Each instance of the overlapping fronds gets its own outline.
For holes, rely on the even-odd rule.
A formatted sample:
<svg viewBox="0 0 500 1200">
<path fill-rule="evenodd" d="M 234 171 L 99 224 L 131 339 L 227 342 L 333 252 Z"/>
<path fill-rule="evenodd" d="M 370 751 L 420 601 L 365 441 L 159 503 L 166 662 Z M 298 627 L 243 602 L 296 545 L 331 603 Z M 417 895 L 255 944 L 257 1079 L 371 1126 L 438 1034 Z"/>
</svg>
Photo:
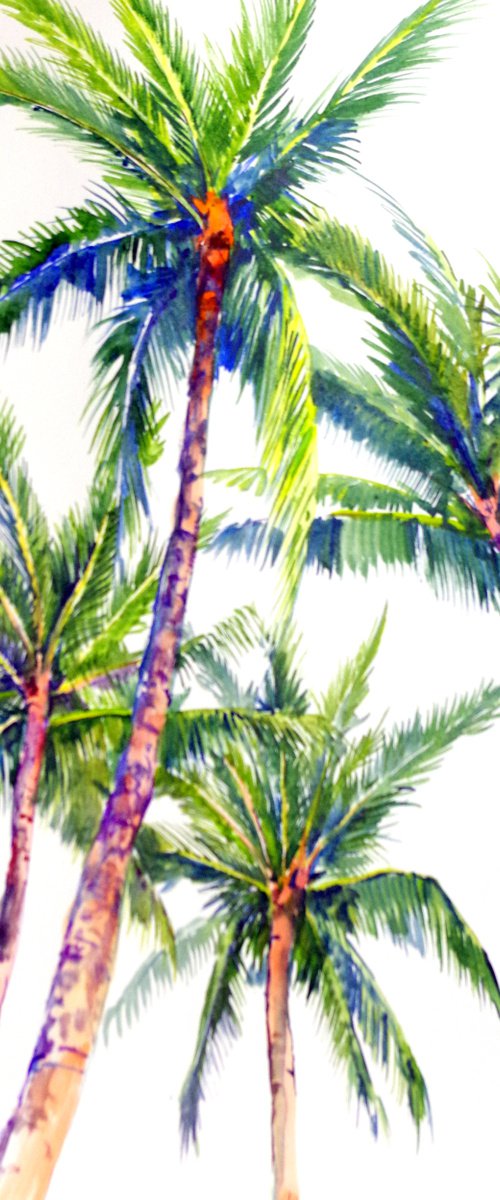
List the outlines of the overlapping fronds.
<svg viewBox="0 0 500 1200">
<path fill-rule="evenodd" d="M 166 116 L 171 130 L 175 157 L 178 162 L 199 163 L 202 173 L 198 181 L 200 192 L 208 183 L 202 135 L 205 112 L 210 91 L 210 80 L 203 64 L 185 40 L 180 28 L 165 8 L 154 0 L 113 0 L 113 7 L 123 23 L 128 45 L 149 75 L 151 102 Z"/>
<path fill-rule="evenodd" d="M 334 1061 L 340 1061 L 346 1071 L 349 1091 L 357 1097 L 367 1111 L 372 1131 L 376 1137 L 380 1123 L 386 1128 L 387 1120 L 383 1104 L 376 1092 L 355 1025 L 353 1007 L 345 993 L 340 975 L 335 966 L 335 959 L 331 954 L 329 945 L 325 946 L 313 914 L 308 910 L 302 937 L 306 950 L 310 942 L 316 969 L 315 990 L 316 1007 L 321 1023 L 326 1027 L 331 1043 Z"/>
<path fill-rule="evenodd" d="M 154 157 L 159 158 L 163 151 L 177 162 L 171 131 L 165 114 L 154 99 L 147 81 L 131 69 L 125 61 L 82 17 L 78 11 L 56 0 L 2 0 L 2 8 L 36 34 L 33 39 L 44 49 L 49 61 L 54 63 L 65 78 L 113 108 L 131 128 L 135 128 L 141 141 Z"/>
</svg>

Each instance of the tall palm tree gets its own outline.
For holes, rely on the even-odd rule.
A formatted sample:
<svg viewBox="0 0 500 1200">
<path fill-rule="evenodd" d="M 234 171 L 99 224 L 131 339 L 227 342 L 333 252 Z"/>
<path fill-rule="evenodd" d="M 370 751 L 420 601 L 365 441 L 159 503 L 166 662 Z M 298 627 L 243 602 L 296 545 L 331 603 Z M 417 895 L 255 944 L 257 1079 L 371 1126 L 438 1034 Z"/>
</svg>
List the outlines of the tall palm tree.
<svg viewBox="0 0 500 1200">
<path fill-rule="evenodd" d="M 326 418 L 376 454 L 381 467 L 379 479 L 363 479 L 337 474 L 319 476 L 317 489 L 318 511 L 310 530 L 307 561 L 332 573 L 347 567 L 365 572 L 377 563 L 416 565 L 440 595 L 458 591 L 484 604 L 497 604 L 500 585 L 500 431 L 498 397 L 498 371 L 500 359 L 500 276 L 491 268 L 489 285 L 477 290 L 459 280 L 446 256 L 386 195 L 398 231 L 404 235 L 426 277 L 425 284 L 407 283 L 397 276 L 378 251 L 358 233 L 318 212 L 307 228 L 289 224 L 287 257 L 320 280 L 328 290 L 356 302 L 370 319 L 369 345 L 373 371 L 343 365 L 313 349 L 312 392 L 319 419 Z M 263 545 L 263 523 L 250 521 L 236 527 L 214 522 L 210 535 L 214 547 L 255 552 Z M 262 469 L 241 469 L 212 473 L 221 481 L 241 489 L 266 490 Z M 268 553 L 276 554 L 283 536 L 277 527 L 266 543 Z"/>
<path fill-rule="evenodd" d="M 265 983 L 265 1006 L 271 1102 L 275 1200 L 297 1200 L 299 1194 L 295 1157 L 295 1068 L 289 1010 L 289 990 L 295 986 L 316 1003 L 336 1055 L 346 1069 L 350 1088 L 366 1108 L 374 1134 L 385 1115 L 363 1049 L 364 1042 L 377 1063 L 392 1075 L 417 1127 L 429 1111 L 425 1082 L 399 1023 L 356 944 L 359 935 L 388 935 L 399 946 L 435 950 L 442 965 L 452 966 L 500 1011 L 500 992 L 492 967 L 478 940 L 436 879 L 379 866 L 385 824 L 459 736 L 481 731 L 499 711 L 500 689 L 492 687 L 386 732 L 358 727 L 370 670 L 381 635 L 380 623 L 353 662 L 345 665 L 323 699 L 319 732 L 301 752 L 291 752 L 285 745 L 228 750 L 223 757 L 213 756 L 208 769 L 171 772 L 168 787 L 185 814 L 182 829 L 161 828 L 165 848 L 157 868 L 167 883 L 187 877 L 205 888 L 207 914 L 178 935 L 179 969 L 191 972 L 204 954 L 213 954 L 213 965 L 202 1010 L 195 1052 L 180 1098 L 183 1142 L 196 1141 L 206 1074 L 226 1039 L 240 1033 L 242 993 L 246 982 Z M 151 996 L 152 983 L 171 982 L 171 967 L 164 953 L 155 953 L 141 968 L 107 1017 L 107 1027 L 138 1015 Z"/>
<path fill-rule="evenodd" d="M 2 1139 L 4 1181 L 0 1194 L 23 1194 L 37 1179 L 35 1197 L 43 1197 L 79 1095 L 82 1075 L 98 1028 L 115 953 L 120 902 L 135 837 L 152 797 L 158 745 L 170 700 L 171 686 L 195 556 L 201 513 L 209 405 L 216 367 L 229 365 L 254 386 L 257 422 L 276 515 L 286 527 L 283 552 L 287 593 L 293 592 L 301 570 L 316 483 L 315 429 L 307 342 L 290 283 L 267 244 L 265 215 L 308 211 L 304 187 L 320 172 L 348 159 L 359 120 L 405 93 L 405 79 L 434 57 L 450 24 L 471 7 L 465 0 L 429 0 L 376 47 L 355 72 L 305 116 L 296 115 L 288 98 L 288 82 L 313 16 L 313 0 L 281 0 L 253 21 L 245 10 L 227 62 L 220 56 L 205 70 L 157 0 L 113 0 L 141 72 L 129 68 L 75 12 L 52 0 L 2 0 L 2 10 L 20 19 L 46 49 L 45 59 L 5 53 L 0 58 L 0 97 L 31 112 L 60 137 L 69 137 L 87 155 L 98 159 L 113 193 L 4 250 L 0 326 L 5 332 L 31 319 L 38 331 L 46 331 L 58 285 L 73 285 L 76 295 L 100 303 L 111 275 L 123 298 L 99 355 L 99 380 L 109 398 L 100 420 L 98 440 L 114 470 L 125 517 L 130 521 L 158 430 L 158 413 L 152 399 L 151 374 L 159 360 L 175 372 L 184 353 L 194 343 L 176 514 L 160 577 L 150 641 L 141 667 L 130 741 L 120 760 L 114 789 L 86 863 L 67 929 L 40 1037 L 17 1108 Z"/>
</svg>

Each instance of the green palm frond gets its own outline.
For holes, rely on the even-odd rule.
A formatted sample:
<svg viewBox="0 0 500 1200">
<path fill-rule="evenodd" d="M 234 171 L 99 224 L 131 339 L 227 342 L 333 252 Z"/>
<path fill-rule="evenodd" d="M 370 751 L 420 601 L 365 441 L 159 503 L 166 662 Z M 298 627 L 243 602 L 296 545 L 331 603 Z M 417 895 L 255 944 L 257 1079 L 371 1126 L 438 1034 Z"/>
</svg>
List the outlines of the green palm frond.
<svg viewBox="0 0 500 1200">
<path fill-rule="evenodd" d="M 128 67 L 123 58 L 110 48 L 107 42 L 85 22 L 78 11 L 56 0 L 2 0 L 0 7 L 35 33 L 34 40 L 49 54 L 49 60 L 54 61 L 66 79 L 84 87 L 119 113 L 124 120 L 135 125 L 145 145 L 151 145 L 151 151 L 158 158 L 162 148 L 175 160 L 175 149 L 168 123 L 160 107 L 154 102 L 146 81 Z"/>
<path fill-rule="evenodd" d="M 147 71 L 154 88 L 150 92 L 152 102 L 159 111 L 163 110 L 172 129 L 173 143 L 177 160 L 191 162 L 197 158 L 206 173 L 202 136 L 203 115 L 211 82 L 203 65 L 192 48 L 188 46 L 179 27 L 165 8 L 154 0 L 113 0 L 113 7 L 123 23 L 129 47 Z M 205 186 L 208 180 L 205 172 Z"/>
<path fill-rule="evenodd" d="M 261 463 L 267 475 L 272 502 L 270 520 L 285 531 L 280 553 L 282 574 L 281 601 L 283 612 L 293 604 L 305 559 L 308 528 L 313 514 L 317 483 L 317 437 L 314 405 L 311 393 L 311 371 L 308 340 L 291 288 L 285 276 L 275 269 L 268 258 L 265 268 L 274 278 L 274 303 L 266 318 L 267 334 L 264 343 L 264 357 L 259 359 L 262 338 L 257 337 L 255 346 L 249 346 L 249 370 L 255 391 L 257 431 L 261 446 Z"/>
<path fill-rule="evenodd" d="M 153 155 L 144 147 L 141 135 L 106 102 L 93 95 L 84 88 L 62 78 L 60 73 L 34 54 L 27 56 L 11 51 L 0 55 L 0 103 L 17 105 L 34 113 L 35 117 L 59 137 L 68 139 L 80 149 L 86 159 L 95 159 L 104 167 L 108 178 L 115 183 L 123 182 L 125 190 L 130 179 L 130 169 L 135 167 L 160 194 L 175 200 L 199 222 L 198 215 L 188 199 L 184 198 L 175 181 L 175 163 L 164 146 L 160 152 Z"/>
<path fill-rule="evenodd" d="M 0 243 L 0 270 L 2 279 L 0 293 L 0 332 L 21 340 L 28 332 L 37 342 L 46 336 L 56 301 L 70 303 L 69 313 L 75 317 L 81 312 L 98 316 L 111 283 L 122 289 L 125 285 L 128 266 L 145 261 L 148 254 L 156 260 L 160 257 L 160 234 L 148 218 L 152 212 L 152 197 L 143 215 L 130 205 L 126 207 L 121 197 L 111 190 L 107 190 L 96 200 L 89 199 L 84 207 L 74 207 L 50 223 L 39 223 L 15 240 Z"/>
<path fill-rule="evenodd" d="M 220 925 L 218 918 L 205 917 L 203 920 L 197 919 L 181 929 L 175 936 L 175 967 L 171 955 L 164 950 L 154 951 L 141 965 L 115 1003 L 108 1008 L 104 1020 L 103 1031 L 105 1042 L 109 1041 L 110 1032 L 114 1027 L 120 1036 L 126 1025 L 130 1027 L 134 1020 L 138 1020 L 152 1001 L 155 989 L 159 990 L 174 983 L 175 977 L 182 979 L 190 979 L 206 960 L 207 956 L 212 952 L 219 933 Z"/>
<path fill-rule="evenodd" d="M 434 61 L 439 61 L 451 31 L 459 20 L 471 14 L 473 7 L 473 0 L 428 0 L 395 27 L 369 54 L 351 76 L 347 78 L 335 92 L 324 110 L 323 119 L 338 116 L 344 120 L 357 123 L 366 116 L 394 102 L 412 98 L 415 93 L 411 90 L 422 69 Z"/>
<path fill-rule="evenodd" d="M 436 431 L 432 437 L 422 429 L 417 417 L 410 411 L 402 398 L 386 389 L 372 374 L 362 368 L 345 366 L 312 348 L 313 377 L 312 382 L 313 398 L 320 418 L 324 416 L 375 453 L 382 463 L 385 470 L 397 475 L 397 483 L 404 482 L 415 488 L 420 498 L 419 504 L 424 509 L 426 499 L 438 506 L 445 502 L 453 488 L 453 463 L 448 450 Z"/>
<path fill-rule="evenodd" d="M 294 236 L 293 227 L 289 222 L 292 244 L 290 257 L 306 270 L 317 272 L 318 279 L 339 283 L 355 295 L 369 314 L 380 322 L 377 333 L 377 346 L 394 351 L 386 356 L 396 362 L 401 379 L 406 362 L 401 334 L 408 340 L 424 368 L 422 380 L 414 362 L 405 383 L 406 405 L 410 413 L 436 440 L 436 421 L 431 420 L 418 396 L 414 399 L 411 384 L 425 383 L 446 396 L 457 418 L 464 423 L 469 421 L 467 373 L 457 363 L 444 342 L 435 315 L 428 298 L 416 282 L 408 284 L 398 277 L 379 252 L 356 231 L 331 218 L 320 215 L 308 224 L 297 227 Z M 393 390 L 397 385 L 397 372 L 393 371 L 388 378 Z M 386 363 L 374 359 L 384 372 Z M 426 380 L 425 370 L 431 376 Z"/>
<path fill-rule="evenodd" d="M 488 998 L 500 1014 L 500 991 L 491 963 L 477 938 L 436 880 L 410 873 L 387 870 L 351 880 L 346 879 L 328 894 L 330 914 L 347 925 L 348 931 L 376 936 L 381 932 L 388 934 L 397 945 L 415 947 L 423 954 L 430 945 L 436 954 L 441 966 L 453 967 L 460 979 L 465 978 L 480 995 Z M 338 919 L 338 905 L 342 913 Z"/>
<path fill-rule="evenodd" d="M 312 851 L 312 860 L 325 865 L 330 863 L 339 871 L 345 870 L 351 855 L 357 866 L 360 852 L 368 852 L 377 846 L 381 827 L 405 793 L 425 781 L 457 739 L 484 731 L 499 714 L 500 688 L 491 685 L 431 711 L 426 720 L 419 713 L 410 721 L 399 727 L 390 735 L 385 734 L 378 750 L 351 779 L 343 771 L 336 782 L 342 799 L 342 808 L 332 811 L 329 828 L 318 839 Z M 327 883 L 321 880 L 313 885 L 315 889 L 322 889 Z"/>
<path fill-rule="evenodd" d="M 130 925 L 139 926 L 145 937 L 153 935 L 157 944 L 162 947 L 175 963 L 175 935 L 167 912 L 155 885 L 148 876 L 141 868 L 139 855 L 135 853 L 128 872 L 125 890 L 125 895 Z"/>
<path fill-rule="evenodd" d="M 243 652 L 253 649 L 261 636 L 261 626 L 254 605 L 246 605 L 233 611 L 228 617 L 223 619 L 205 634 L 193 636 L 186 635 L 180 645 L 177 666 L 177 670 L 182 671 L 198 666 L 206 667 L 215 659 L 219 660 L 223 657 L 234 659 L 239 658 Z"/>
<path fill-rule="evenodd" d="M 135 567 L 125 572 L 122 578 L 114 581 L 102 626 L 90 642 L 86 641 L 83 646 L 76 647 L 71 656 L 71 662 L 66 663 L 65 679 L 58 689 L 60 694 L 70 693 L 75 687 L 84 686 L 81 680 L 89 680 L 113 672 L 122 664 L 126 666 L 128 659 L 137 663 L 137 654 L 128 656 L 122 647 L 125 638 L 142 633 L 147 627 L 157 587 L 160 562 L 160 552 L 153 541 L 146 545 Z"/>
<path fill-rule="evenodd" d="M 216 1066 L 224 1043 L 234 1039 L 241 1031 L 242 990 L 241 975 L 241 954 L 244 932 L 239 923 L 234 923 L 220 935 L 216 951 L 214 965 L 210 978 L 202 1011 L 194 1056 L 183 1086 L 181 1096 L 181 1133 L 183 1145 L 187 1146 L 191 1140 L 196 1143 L 199 1126 L 199 1107 L 204 1095 L 204 1085 L 207 1073 L 212 1067 Z"/>
<path fill-rule="evenodd" d="M 363 1038 L 376 1062 L 382 1066 L 388 1076 L 392 1075 L 399 1100 L 407 1099 L 412 1118 L 417 1128 L 426 1116 L 430 1117 L 430 1105 L 425 1080 L 398 1021 L 380 989 L 373 974 L 356 948 L 346 939 L 345 944 L 337 940 L 332 944 L 333 958 L 347 1000 L 352 1007 L 354 1016 Z"/>
<path fill-rule="evenodd" d="M 381 617 L 376 623 L 366 641 L 362 643 L 354 659 L 347 661 L 337 674 L 322 700 L 321 711 L 329 725 L 333 728 L 335 735 L 343 739 L 359 720 L 359 709 L 367 698 L 372 667 L 380 646 L 385 627 L 387 610 L 385 609 Z"/>
<path fill-rule="evenodd" d="M 276 139 L 280 127 L 289 123 L 290 105 L 286 95 L 288 82 L 302 51 L 314 14 L 314 0 L 278 0 L 274 3 L 264 0 L 254 14 L 241 4 L 240 27 L 233 33 L 231 41 L 231 58 L 226 62 L 222 57 L 213 61 L 216 94 L 220 100 L 211 113 L 210 132 L 217 140 L 222 155 L 217 174 L 217 184 L 224 183 L 229 169 L 238 158 L 250 159 L 268 146 L 271 138 Z M 223 116 L 218 130 L 214 127 L 218 116 Z"/>
<path fill-rule="evenodd" d="M 45 604 L 50 575 L 46 553 L 49 536 L 47 523 L 30 481 L 27 466 L 20 458 L 24 440 L 9 406 L 4 405 L 0 411 L 0 539 L 5 548 L 5 568 L 2 572 L 2 584 L 9 585 L 13 573 L 19 580 L 14 584 L 12 601 L 5 588 L 2 607 L 7 620 L 12 620 L 29 652 L 31 642 L 39 647 L 43 638 L 45 618 Z M 23 605 L 19 609 L 18 600 Z"/>
<path fill-rule="evenodd" d="M 313 915 L 308 911 L 304 922 L 303 939 L 315 962 L 317 973 L 316 984 L 317 1010 L 319 1019 L 326 1029 L 330 1038 L 334 1060 L 340 1061 L 346 1070 L 349 1092 L 356 1095 L 367 1111 L 372 1131 L 376 1136 L 380 1122 L 386 1128 L 387 1120 L 383 1104 L 376 1092 L 355 1026 L 353 1015 L 340 978 Z"/>
</svg>

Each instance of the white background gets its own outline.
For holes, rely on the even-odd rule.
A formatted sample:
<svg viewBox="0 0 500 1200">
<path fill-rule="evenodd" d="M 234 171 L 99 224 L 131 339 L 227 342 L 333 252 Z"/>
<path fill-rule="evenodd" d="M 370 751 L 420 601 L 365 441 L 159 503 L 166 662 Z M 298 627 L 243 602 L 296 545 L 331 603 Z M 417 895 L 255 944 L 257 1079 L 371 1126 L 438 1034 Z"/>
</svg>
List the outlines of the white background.
<svg viewBox="0 0 500 1200">
<path fill-rule="evenodd" d="M 297 1052 L 299 1165 L 303 1200 L 345 1194 L 378 1198 L 495 1195 L 498 1164 L 500 1041 L 497 1018 L 430 960 L 371 943 L 365 948 L 426 1075 L 433 1107 L 433 1134 L 425 1128 L 419 1151 L 409 1117 L 390 1102 L 392 1137 L 373 1143 L 365 1116 L 347 1103 L 344 1076 L 329 1060 L 328 1046 L 300 1002 L 292 1010 Z M 51 1186 L 50 1200 L 161 1198 L 239 1200 L 270 1196 L 270 1149 L 263 997 L 257 990 L 249 996 L 243 1036 L 207 1089 L 199 1157 L 179 1158 L 177 1095 L 191 1055 L 202 994 L 201 982 L 160 996 L 130 1034 L 98 1048 L 88 1073 L 83 1099 Z M 483 255 L 500 268 L 497 173 L 499 0 L 487 0 L 454 42 L 447 61 L 431 68 L 420 104 L 391 109 L 363 131 L 362 170 L 387 188 L 444 249 L 459 271 L 474 282 L 485 278 Z M 339 660 L 362 640 L 388 598 L 390 619 L 373 682 L 372 710 L 397 720 L 500 673 L 499 618 L 438 600 L 415 575 L 380 572 L 366 581 L 351 576 L 340 582 L 308 575 L 298 604 L 308 683 L 318 689 L 331 677 Z M 457 747 L 420 794 L 421 809 L 411 809 L 392 831 L 392 864 L 436 874 L 500 966 L 498 847 L 500 829 L 497 748 L 500 731 L 494 729 Z M 1 369 L 0 394 L 10 397 L 27 429 L 27 459 L 41 498 L 53 520 L 75 499 L 82 499 L 91 474 L 88 439 L 79 419 L 90 382 L 91 343 L 82 321 L 57 327 L 40 352 L 11 347 Z M 79 866 L 49 833 L 38 827 L 23 940 L 0 1034 L 1 1120 L 7 1117 L 31 1054 Z M 83 198 L 90 171 L 68 148 L 27 131 L 29 121 L 6 109 L 0 113 L 0 236 L 7 237 Z M 308 102 L 337 75 L 344 76 L 411 7 L 405 0 L 351 0 L 347 6 L 318 0 L 316 24 L 297 76 L 297 94 Z M 200 631 L 237 604 L 255 599 L 264 615 L 270 605 L 271 581 L 248 566 L 198 560 L 189 616 Z M 250 462 L 251 409 L 223 379 L 215 397 L 210 446 L 210 466 Z M 409 269 L 385 218 L 360 185 L 336 176 L 322 197 L 330 209 L 372 235 L 403 270 Z M 314 286 L 298 290 L 311 338 L 352 360 L 360 351 L 360 323 L 327 303 Z M 239 8 L 234 2 L 178 0 L 173 5 L 192 37 L 224 37 Z M 155 516 L 166 537 L 170 519 L 183 397 L 179 395 L 169 427 L 167 453 L 155 476 Z M 330 435 L 322 446 L 322 465 L 339 470 L 362 469 L 367 461 Z M 112 995 L 117 995 L 145 952 L 136 939 L 123 933 Z M 104 0 L 81 0 L 81 10 L 115 40 L 118 29 Z M 172 896 L 172 915 L 178 922 L 192 915 L 196 902 L 187 885 Z M 18 26 L 1 16 L 0 42 L 21 44 Z M 7 858 L 7 821 L 2 826 L 2 853 Z"/>
</svg>

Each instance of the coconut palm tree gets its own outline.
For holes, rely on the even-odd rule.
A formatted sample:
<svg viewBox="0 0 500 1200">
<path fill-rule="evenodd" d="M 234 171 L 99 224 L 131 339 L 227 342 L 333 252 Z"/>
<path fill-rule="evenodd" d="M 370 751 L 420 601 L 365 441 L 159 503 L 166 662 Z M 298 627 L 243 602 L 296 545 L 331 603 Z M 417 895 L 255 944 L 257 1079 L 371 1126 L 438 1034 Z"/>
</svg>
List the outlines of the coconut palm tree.
<svg viewBox="0 0 500 1200">
<path fill-rule="evenodd" d="M 370 319 L 369 345 L 373 371 L 343 365 L 313 349 L 312 391 L 319 418 L 325 418 L 370 449 L 379 460 L 379 477 L 371 480 L 332 473 L 319 477 L 317 489 L 318 510 L 310 530 L 307 559 L 319 568 L 340 574 L 345 566 L 365 573 L 379 562 L 417 566 L 439 594 L 463 593 L 483 604 L 496 604 L 500 585 L 500 486 L 498 380 L 500 353 L 500 277 L 491 269 L 489 286 L 477 290 L 459 281 L 444 253 L 385 195 L 399 232 L 409 240 L 412 254 L 426 274 L 425 284 L 404 282 L 370 243 L 355 231 L 318 212 L 307 228 L 288 225 L 289 260 L 311 271 L 334 295 L 358 304 Z M 263 522 L 248 521 L 238 526 L 214 522 L 210 533 L 213 547 L 254 553 L 263 547 Z M 264 493 L 266 482 L 261 469 L 242 468 L 211 474 L 223 483 Z M 283 535 L 277 527 L 266 541 L 267 552 L 275 557 Z"/>
<path fill-rule="evenodd" d="M 229 750 L 198 769 L 171 772 L 167 786 L 185 814 L 182 828 L 160 828 L 164 848 L 157 869 L 167 884 L 185 877 L 202 886 L 207 897 L 204 917 L 178 935 L 179 970 L 190 973 L 208 953 L 213 959 L 194 1055 L 181 1095 L 182 1141 L 196 1140 L 207 1071 L 227 1039 L 241 1032 L 241 998 L 246 982 L 264 984 L 271 1107 L 275 1200 L 296 1200 L 299 1194 L 295 1158 L 295 1070 L 289 1008 L 290 988 L 297 988 L 316 1004 L 331 1041 L 334 1055 L 345 1067 L 350 1088 L 365 1107 L 374 1133 L 385 1116 L 362 1045 L 393 1078 L 418 1128 L 430 1109 L 424 1079 L 399 1023 L 356 943 L 360 935 L 389 936 L 398 946 L 435 950 L 442 965 L 451 965 L 500 1011 L 500 992 L 490 962 L 473 932 L 435 879 L 380 866 L 384 826 L 459 736 L 481 731 L 499 711 L 500 689 L 492 687 L 386 732 L 379 728 L 358 730 L 369 674 L 383 628 L 380 622 L 353 662 L 346 664 L 321 701 L 318 733 L 298 754 L 283 745 Z M 153 985 L 172 981 L 169 959 L 161 951 L 148 958 L 107 1017 L 107 1027 L 138 1016 L 151 996 Z"/>
<path fill-rule="evenodd" d="M 164 8 L 154 0 L 113 0 L 141 70 L 131 69 L 74 11 L 53 0 L 2 0 L 2 10 L 21 20 L 45 49 L 45 59 L 4 52 L 0 58 L 0 95 L 5 102 L 33 112 L 56 136 L 69 137 L 86 156 L 96 158 L 113 192 L 3 250 L 0 327 L 6 332 L 27 323 L 45 333 L 59 285 L 72 287 L 74 296 L 101 303 L 110 277 L 123 296 L 97 360 L 99 381 L 108 399 L 98 426 L 99 445 L 112 469 L 126 520 L 141 496 L 144 468 L 155 452 L 159 418 L 151 378 L 162 364 L 175 373 L 190 346 L 194 346 L 175 521 L 160 576 L 150 640 L 141 666 L 130 741 L 121 758 L 113 792 L 88 857 L 68 925 L 39 1040 L 19 1102 L 2 1140 L 4 1189 L 23 1194 L 36 1176 L 36 1197 L 44 1195 L 79 1094 L 82 1075 L 99 1024 L 115 952 L 120 902 L 135 838 L 152 796 L 159 740 L 167 712 L 197 544 L 202 502 L 208 414 L 216 367 L 229 366 L 254 387 L 257 423 L 276 516 L 286 528 L 283 550 L 285 590 L 290 597 L 300 576 L 316 483 L 315 427 L 307 342 L 290 283 L 266 242 L 266 216 L 308 211 L 304 188 L 319 173 L 349 159 L 358 121 L 406 93 L 406 79 L 437 54 L 450 24 L 471 7 L 465 0 L 429 0 L 376 47 L 355 72 L 305 116 L 296 115 L 288 96 L 288 82 L 313 16 L 313 0 L 281 0 L 252 19 L 245 10 L 228 59 L 213 56 L 208 71 L 198 61 Z"/>
</svg>

